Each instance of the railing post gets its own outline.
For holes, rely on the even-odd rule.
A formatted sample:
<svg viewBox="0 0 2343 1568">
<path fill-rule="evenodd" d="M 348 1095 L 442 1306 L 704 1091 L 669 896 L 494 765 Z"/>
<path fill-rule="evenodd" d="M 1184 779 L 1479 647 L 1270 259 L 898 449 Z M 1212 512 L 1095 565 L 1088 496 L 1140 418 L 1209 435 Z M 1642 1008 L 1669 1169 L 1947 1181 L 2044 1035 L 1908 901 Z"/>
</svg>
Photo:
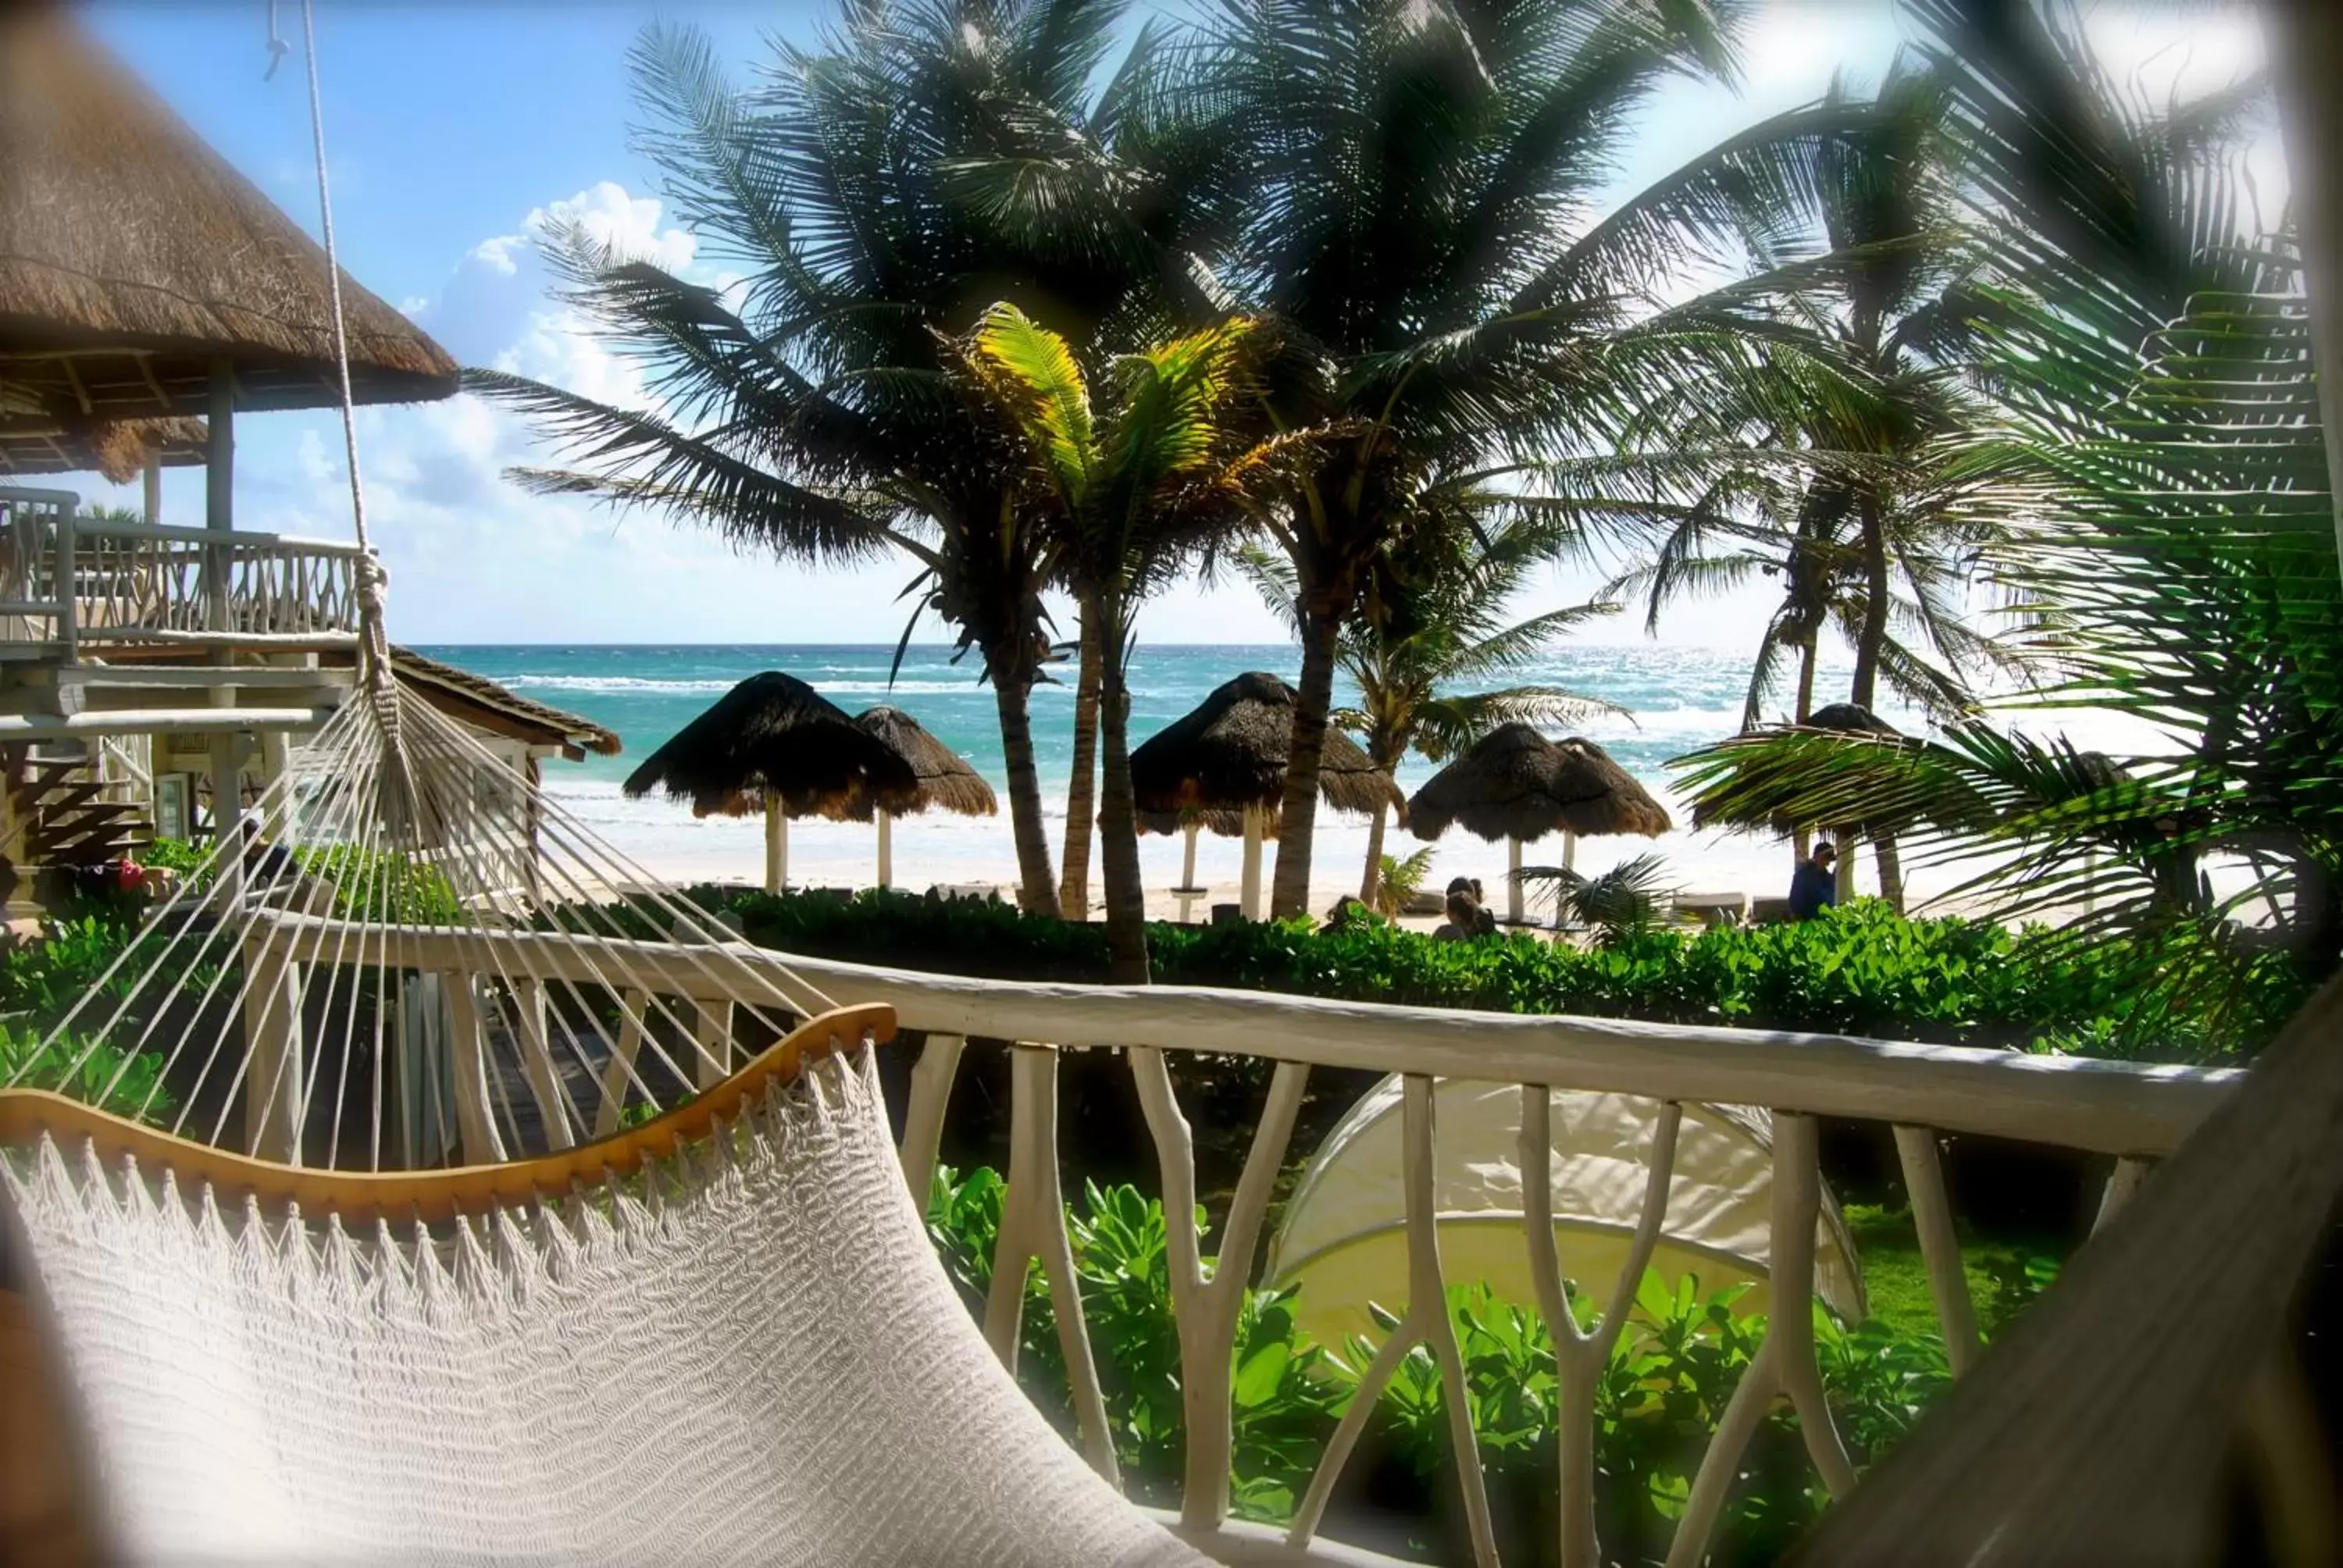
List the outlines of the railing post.
<svg viewBox="0 0 2343 1568">
<path fill-rule="evenodd" d="M 299 1165 L 305 1089 L 305 1055 L 301 1014 L 301 969 L 283 949 L 264 940 L 247 940 L 243 947 L 246 982 L 242 1000 L 243 1022 L 248 1052 L 245 1087 L 246 1146 L 256 1157 L 288 1165 Z"/>
<path fill-rule="evenodd" d="M 1946 1344 L 1949 1367 L 1956 1377 L 1966 1372 L 1980 1350 L 1981 1342 L 1941 1165 L 1936 1133 L 1931 1129 L 1898 1124 L 1894 1131 L 1919 1244 Z"/>
<path fill-rule="evenodd" d="M 944 1121 L 966 1041 L 961 1035 L 931 1033 L 913 1070 L 899 1157 L 910 1197 L 923 1217 L 931 1196 Z"/>
<path fill-rule="evenodd" d="M 1180 1351 L 1185 1450 L 1181 1522 L 1192 1531 L 1216 1531 L 1229 1514 L 1232 1452 L 1234 1338 L 1268 1202 L 1307 1083 L 1307 1065 L 1281 1061 L 1277 1065 L 1230 1210 L 1222 1249 L 1209 1278 L 1203 1269 L 1195 1212 L 1196 1183 L 1192 1131 L 1178 1105 L 1161 1050 L 1131 1046 L 1128 1056 L 1159 1163 L 1167 1231 L 1167 1259 Z"/>
<path fill-rule="evenodd" d="M 55 551 L 52 589 L 56 606 L 56 629 L 65 664 L 78 664 L 78 575 L 76 569 L 77 534 L 73 510 L 62 508 L 57 515 L 55 536 Z"/>
<path fill-rule="evenodd" d="M 445 973 L 442 979 L 450 1007 L 453 1037 L 451 1057 L 454 1094 L 462 1159 L 466 1164 L 498 1163 L 507 1157 L 491 1110 L 488 1073 L 491 1070 L 484 1021 L 471 974 L 460 971 Z"/>
<path fill-rule="evenodd" d="M 1773 1162 L 1770 1229 L 1769 1310 L 1764 1339 L 1735 1389 L 1695 1474 L 1666 1560 L 1668 1568 L 1693 1568 L 1702 1561 L 1746 1449 L 1777 1393 L 1791 1398 L 1808 1454 L 1835 1501 L 1844 1497 L 1855 1482 L 1853 1467 L 1835 1427 L 1821 1380 L 1814 1334 L 1815 1237 L 1821 1191 L 1817 1122 L 1809 1115 L 1778 1111 L 1773 1117 Z"/>
<path fill-rule="evenodd" d="M 1083 1447 L 1093 1468 L 1111 1483 L 1119 1484 L 1119 1470 L 1084 1317 L 1067 1229 L 1057 1149 L 1057 1047 L 1018 1040 L 1011 1051 L 1012 1100 L 1010 1168 L 984 1318 L 984 1335 L 1009 1371 L 1014 1372 L 1028 1262 L 1038 1259 L 1043 1266 Z"/>
</svg>

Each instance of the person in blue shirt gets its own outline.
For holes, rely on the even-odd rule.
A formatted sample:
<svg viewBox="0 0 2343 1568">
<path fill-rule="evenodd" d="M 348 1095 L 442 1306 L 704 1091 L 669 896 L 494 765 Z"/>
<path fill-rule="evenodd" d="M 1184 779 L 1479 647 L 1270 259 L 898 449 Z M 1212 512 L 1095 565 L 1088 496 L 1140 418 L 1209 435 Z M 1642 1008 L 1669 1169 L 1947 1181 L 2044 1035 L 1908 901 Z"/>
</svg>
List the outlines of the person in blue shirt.
<svg viewBox="0 0 2343 1568">
<path fill-rule="evenodd" d="M 1815 918 L 1822 910 L 1835 904 L 1835 846 L 1827 839 L 1816 842 L 1807 859 L 1797 865 L 1788 895 L 1789 910 L 1793 920 L 1804 920 Z"/>
</svg>

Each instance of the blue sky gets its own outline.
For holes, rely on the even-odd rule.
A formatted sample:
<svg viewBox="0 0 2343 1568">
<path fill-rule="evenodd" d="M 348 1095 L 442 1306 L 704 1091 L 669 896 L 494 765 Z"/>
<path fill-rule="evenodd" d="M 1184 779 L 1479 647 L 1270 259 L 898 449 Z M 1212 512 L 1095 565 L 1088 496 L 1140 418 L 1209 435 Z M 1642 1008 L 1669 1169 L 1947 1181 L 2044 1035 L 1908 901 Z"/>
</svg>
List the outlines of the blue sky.
<svg viewBox="0 0 2343 1568">
<path fill-rule="evenodd" d="M 345 266 L 370 289 L 410 314 L 463 364 L 506 366 L 598 396 L 628 397 L 635 379 L 551 299 L 529 236 L 548 216 L 575 216 L 595 231 L 687 270 L 699 266 L 659 199 L 655 173 L 629 149 L 628 44 L 654 19 L 699 25 L 743 72 L 774 37 L 811 40 L 835 3 L 649 5 L 601 0 L 562 5 L 320 0 L 318 30 L 337 236 Z M 360 457 L 372 531 L 391 569 L 393 636 L 417 642 L 893 641 L 903 621 L 893 598 L 909 572 L 892 563 L 834 573 L 779 567 L 648 517 L 627 518 L 520 493 L 498 477 L 506 466 L 547 459 L 517 420 L 463 397 L 446 403 L 362 412 Z M 314 234 L 317 216 L 296 0 L 282 0 L 278 23 L 296 51 L 268 84 L 265 0 L 97 0 L 85 11 L 90 26 L 204 136 Z M 1891 9 L 1872 0 L 1802 0 L 1764 11 L 1745 39 L 1743 90 L 1685 84 L 1656 97 L 1618 184 L 1630 191 L 1745 124 L 1820 95 L 1838 70 L 1875 79 L 1893 56 L 1898 28 Z M 350 510 L 335 417 L 281 413 L 244 419 L 236 431 L 239 526 L 278 532 L 347 537 Z M 1169 595 L 1141 619 L 1142 638 L 1179 642 L 1282 641 L 1279 628 L 1244 589 Z M 1764 593 L 1687 611 L 1662 630 L 1667 641 L 1718 647 L 1754 644 L 1766 607 Z M 2167 57 L 2175 24 L 2153 16 L 2110 29 L 2117 55 L 2149 62 Z M 2253 49 L 2250 28 L 2231 26 L 2194 50 L 2196 66 L 2224 75 Z M 1521 607 L 1525 611 L 1584 598 L 1591 578 L 1558 573 Z M 166 519 L 200 516 L 200 477 L 182 471 L 168 477 Z M 1612 641 L 1639 635 L 1625 617 L 1596 636 Z"/>
</svg>

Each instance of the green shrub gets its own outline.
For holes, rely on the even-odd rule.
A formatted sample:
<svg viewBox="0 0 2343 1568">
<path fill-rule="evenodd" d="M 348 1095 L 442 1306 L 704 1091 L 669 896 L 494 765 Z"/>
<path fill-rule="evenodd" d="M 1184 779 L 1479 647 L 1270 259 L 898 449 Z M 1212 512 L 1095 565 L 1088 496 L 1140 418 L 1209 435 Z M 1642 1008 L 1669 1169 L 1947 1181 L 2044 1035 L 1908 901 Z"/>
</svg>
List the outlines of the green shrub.
<svg viewBox="0 0 2343 1568">
<path fill-rule="evenodd" d="M 336 891 L 331 912 L 337 917 L 386 923 L 446 925 L 460 922 L 465 913 L 452 886 L 438 869 L 400 850 L 361 848 L 354 845 L 298 846 L 290 850 L 295 863 L 306 873 L 328 882 Z M 144 864 L 176 870 L 199 890 L 216 880 L 216 868 L 206 866 L 212 846 L 160 839 L 146 850 Z"/>
<path fill-rule="evenodd" d="M 1611 1561 L 1635 1562 L 1662 1556 L 1711 1433 L 1764 1335 L 1764 1318 L 1734 1311 L 1743 1285 L 1704 1295 L 1689 1277 L 1669 1289 L 1649 1275 L 1595 1392 L 1599 1526 Z M 1182 1462 L 1177 1333 L 1172 1312 L 1163 1206 L 1130 1187 L 1089 1185 L 1067 1212 L 1084 1312 L 1119 1460 L 1132 1495 L 1161 1506 L 1177 1502 Z M 1557 1388 L 1552 1343 L 1540 1316 L 1466 1284 L 1450 1293 L 1483 1470 L 1506 1561 L 1548 1562 L 1555 1539 Z M 1286 1292 L 1250 1292 L 1243 1309 L 1233 1365 L 1232 1500 L 1240 1517 L 1286 1523 L 1373 1352 L 1361 1341 L 1332 1355 L 1298 1333 Z M 1837 1427 L 1858 1465 L 1868 1464 L 1901 1437 L 1950 1378 L 1941 1342 L 1933 1333 L 1900 1333 L 1880 1322 L 1845 1327 L 1815 1306 L 1818 1353 Z M 1433 1358 L 1420 1348 L 1403 1359 L 1369 1425 L 1367 1447 L 1398 1461 L 1414 1476 L 1420 1548 L 1450 1561 L 1463 1546 L 1443 1393 Z M 1713 1563 L 1772 1562 L 1816 1518 L 1829 1499 L 1805 1456 L 1795 1415 L 1784 1402 L 1771 1414 L 1745 1458 Z M 961 1177 L 945 1168 L 932 1188 L 928 1227 L 949 1273 L 976 1312 L 989 1286 L 1004 1184 L 989 1168 Z M 1019 1382 L 1065 1432 L 1075 1431 L 1054 1321 L 1038 1266 L 1030 1271 L 1019 1344 Z"/>
<path fill-rule="evenodd" d="M 2157 952 L 2078 952 L 2045 928 L 2016 930 L 1976 919 L 1906 920 L 1875 900 L 1862 900 L 1810 921 L 1688 933 L 1670 929 L 1624 932 L 1614 945 L 1593 952 L 1523 932 L 1456 943 L 1373 922 L 1322 934 L 1307 920 L 1212 926 L 1151 925 L 1149 937 L 1157 982 L 1274 990 L 1351 1000 L 1778 1029 L 2169 1060 L 2214 1060 L 2258 1050 L 2302 1000 L 2299 983 L 2281 963 L 2257 972 L 2254 1008 L 2225 1011 L 2219 1029 L 2155 984 Z M 752 940 L 785 950 L 880 963 L 901 963 L 907 953 L 930 970 L 1009 979 L 1090 980 L 1107 970 L 1103 928 L 1026 915 L 1007 904 L 944 900 L 897 892 L 769 894 L 700 889 L 694 897 L 736 912 Z"/>
<path fill-rule="evenodd" d="M 44 1030 L 0 1020 L 0 1085 L 59 1092 L 118 1115 L 161 1123 L 176 1106 L 176 1100 L 162 1083 L 163 1058 L 152 1052 L 127 1057 L 116 1048 L 68 1032 L 44 1044 Z"/>
</svg>

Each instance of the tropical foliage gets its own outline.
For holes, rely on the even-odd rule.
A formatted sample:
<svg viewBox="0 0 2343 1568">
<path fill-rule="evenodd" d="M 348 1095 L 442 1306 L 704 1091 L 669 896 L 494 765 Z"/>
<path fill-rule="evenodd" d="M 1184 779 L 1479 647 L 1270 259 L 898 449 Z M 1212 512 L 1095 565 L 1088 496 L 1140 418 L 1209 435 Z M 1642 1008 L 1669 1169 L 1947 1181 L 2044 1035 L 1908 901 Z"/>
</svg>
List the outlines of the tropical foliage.
<svg viewBox="0 0 2343 1568">
<path fill-rule="evenodd" d="M 1358 736 L 1371 760 L 1390 774 L 1412 753 L 1443 762 L 1499 725 L 1511 721 L 1570 725 L 1614 706 L 1552 685 L 1521 684 L 1463 690 L 1513 675 L 1547 652 L 1565 632 L 1614 608 L 1604 602 L 1554 609 L 1508 623 L 1507 611 L 1535 569 L 1553 559 L 1561 541 L 1554 526 L 1533 513 L 1504 513 L 1505 499 L 1494 493 L 1458 496 L 1457 527 L 1420 528 L 1382 558 L 1366 590 L 1373 610 L 1344 622 L 1337 648 L 1337 668 L 1357 691 L 1356 706 L 1335 710 L 1333 722 Z M 1240 550 L 1237 563 L 1267 605 L 1298 631 L 1298 585 L 1289 560 L 1257 545 Z M 1376 905 L 1389 811 L 1379 802 L 1371 821 L 1361 898 Z M 1466 526 L 1485 510 L 1499 514 L 1486 526 Z"/>
<path fill-rule="evenodd" d="M 634 55 L 650 153 L 719 288 L 560 231 L 545 236 L 576 305 L 645 371 L 639 400 L 605 403 L 494 372 L 472 377 L 561 441 L 568 467 L 523 471 L 526 484 L 651 510 L 797 559 L 904 558 L 916 614 L 941 617 L 995 687 L 1025 907 L 1087 901 L 1092 807 L 1114 819 L 1121 678 L 1139 601 L 1236 550 L 1302 645 L 1272 909 L 1306 907 L 1325 726 L 1353 726 L 1380 761 L 1444 753 L 1500 718 L 1567 724 L 1582 710 L 1519 668 L 1592 610 L 1510 618 L 1511 593 L 1543 559 L 1594 556 L 1651 625 L 1686 598 L 1773 576 L 1782 595 L 1753 658 L 1745 726 L 1810 717 L 1827 641 L 1852 653 L 1846 699 L 1870 708 L 1890 692 L 1926 709 L 1945 737 L 1901 747 L 1794 734 L 1739 744 L 1694 768 L 1706 809 L 1768 828 L 1861 805 L 1890 899 L 1900 897 L 1897 835 L 1999 857 L 1978 893 L 2023 890 L 2014 918 L 2082 892 L 2107 929 L 2182 930 L 2230 972 L 2265 941 L 2331 963 L 2337 940 L 2320 753 L 2333 709 L 2302 626 L 2327 610 L 2311 518 L 2325 501 L 2286 242 L 2260 234 L 2236 164 L 2268 101 L 2260 80 L 2157 103 L 2109 76 L 2056 0 L 1904 0 L 1916 42 L 1875 91 L 1845 84 L 1617 200 L 1615 163 L 1654 94 L 1677 78 L 1733 78 L 1740 7 L 1601 0 L 1233 0 L 1126 34 L 1121 0 L 884 0 L 851 6 L 817 46 L 781 46 L 743 90 L 697 34 L 654 28 Z M 1065 650 L 1047 606 L 1061 592 L 1081 611 L 1078 742 L 1062 880 L 1043 832 L 1028 697 Z M 2187 770 L 2150 749 L 2103 759 L 1978 719 L 1978 699 L 2017 689 L 2070 708 L 2084 700 L 2195 739 Z M 1112 827 L 1101 847 L 1121 972 L 1142 966 L 1134 863 Z M 1875 768 L 1891 765 L 1932 804 L 1882 799 Z M 1108 755 L 1095 803 L 1092 730 Z"/>
<path fill-rule="evenodd" d="M 1638 1292 L 1631 1322 L 1595 1387 L 1599 1531 L 1613 1561 L 1646 1562 L 1663 1557 L 1704 1443 L 1763 1338 L 1765 1318 L 1736 1309 L 1740 1286 L 1706 1293 L 1688 1276 L 1669 1290 L 1654 1275 Z M 1163 1206 L 1128 1186 L 1089 1186 L 1067 1211 L 1077 1279 L 1125 1488 L 1141 1501 L 1176 1504 L 1183 1450 Z M 1297 1332 L 1287 1294 L 1250 1291 L 1239 1319 L 1232 1387 L 1234 1418 L 1232 1500 L 1238 1516 L 1275 1524 L 1288 1523 L 1333 1425 L 1353 1398 L 1369 1346 L 1320 1347 Z M 1552 1342 L 1537 1314 L 1468 1285 L 1450 1294 L 1484 1470 L 1505 1561 L 1545 1562 L 1553 1548 L 1557 1386 Z M 1817 1349 L 1835 1422 L 1859 1463 L 1869 1463 L 1899 1439 L 1951 1379 L 1936 1334 L 1875 1321 L 1845 1325 L 1815 1307 Z M 1437 1372 L 1423 1350 L 1404 1360 L 1380 1401 L 1364 1444 L 1381 1456 L 1378 1502 L 1410 1521 L 1414 1552 L 1443 1562 L 1471 1555 L 1456 1512 L 1452 1453 Z M 1772 1414 L 1750 1452 L 1711 1561 L 1775 1562 L 1828 1504 L 1785 1406 Z M 953 1281 L 977 1312 L 990 1286 L 1004 1186 L 996 1171 L 940 1170 L 929 1204 L 929 1228 Z M 1071 1435 L 1074 1424 L 1051 1302 L 1037 1269 L 1026 1282 L 1017 1362 L 1021 1384 Z M 2040 1288 L 2039 1279 L 2020 1275 L 2006 1311 Z"/>
<path fill-rule="evenodd" d="M 1906 920 L 1868 899 L 1809 922 L 1694 931 L 1674 926 L 1624 930 L 1614 943 L 1590 950 L 1523 933 L 1453 943 L 1374 920 L 1322 932 L 1309 920 L 1211 927 L 1155 923 L 1148 930 L 1156 982 L 1243 988 L 1363 1001 L 1745 1026 L 2178 1061 L 2220 1060 L 2252 1053 L 2268 1040 L 2308 993 L 2289 962 L 2275 954 L 2253 961 L 2237 1005 L 2208 1013 L 2203 996 L 2141 985 L 2142 974 L 2175 956 L 2164 943 L 2079 951 L 2044 927 L 2015 930 L 1983 920 Z M 883 964 L 912 951 L 937 972 L 1048 981 L 1096 977 L 1108 963 L 1104 932 L 989 904 L 890 892 L 767 894 L 707 888 L 695 896 L 738 913 L 750 940 L 789 951 Z"/>
</svg>

